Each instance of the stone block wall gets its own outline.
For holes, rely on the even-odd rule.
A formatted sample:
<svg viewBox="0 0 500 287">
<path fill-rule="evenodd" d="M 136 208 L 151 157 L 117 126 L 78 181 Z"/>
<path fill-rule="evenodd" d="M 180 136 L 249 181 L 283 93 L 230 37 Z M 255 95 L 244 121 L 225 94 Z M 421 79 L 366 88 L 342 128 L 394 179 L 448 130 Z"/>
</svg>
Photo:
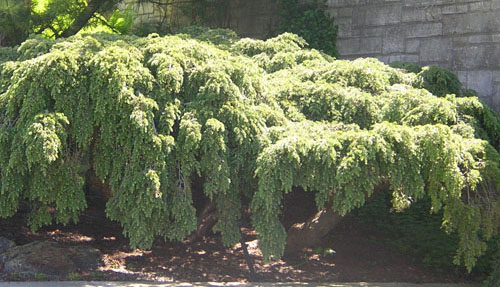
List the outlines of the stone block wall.
<svg viewBox="0 0 500 287">
<path fill-rule="evenodd" d="M 264 39 L 271 34 L 273 29 L 278 23 L 278 5 L 276 0 L 231 0 L 230 3 L 228 28 L 235 30 L 240 37 L 248 37 Z"/>
<path fill-rule="evenodd" d="M 122 9 L 129 7 L 134 10 L 135 14 L 135 24 L 146 23 L 161 23 L 163 20 L 165 12 L 164 9 L 158 7 L 151 3 L 145 2 L 140 2 L 136 0 L 125 0 L 119 3 L 119 8 Z"/>
<path fill-rule="evenodd" d="M 214 23 L 206 23 L 215 28 L 228 28 L 237 32 L 240 37 L 265 38 L 269 36 L 273 28 L 277 24 L 278 5 L 276 0 L 230 0 L 226 15 L 219 15 L 219 19 L 214 19 Z M 182 11 L 175 5 L 156 5 L 149 2 L 141 2 L 137 0 L 124 0 L 119 5 L 120 10 L 130 6 L 135 12 L 135 19 L 136 25 L 144 24 L 161 25 L 170 27 L 172 31 L 190 25 L 192 20 L 188 15 L 184 15 Z M 155 3 L 164 3 L 175 2 L 170 0 L 156 0 Z"/>
<path fill-rule="evenodd" d="M 387 63 L 394 61 L 414 62 L 423 65 L 437 65 L 451 69 L 456 72 L 467 87 L 477 90 L 484 100 L 500 112 L 500 0 L 475 1 L 471 0 L 328 0 L 329 12 L 334 16 L 339 27 L 338 46 L 340 55 L 345 58 L 375 57 Z"/>
</svg>

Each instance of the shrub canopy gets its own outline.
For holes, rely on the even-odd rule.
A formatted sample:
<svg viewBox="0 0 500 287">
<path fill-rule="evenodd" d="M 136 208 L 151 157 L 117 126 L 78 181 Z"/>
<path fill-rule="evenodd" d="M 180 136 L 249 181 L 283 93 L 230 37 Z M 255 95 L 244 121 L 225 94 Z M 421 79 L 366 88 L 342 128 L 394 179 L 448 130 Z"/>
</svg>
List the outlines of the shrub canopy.
<svg viewBox="0 0 500 287">
<path fill-rule="evenodd" d="M 156 236 L 174 240 L 182 240 L 196 228 L 197 220 L 192 200 L 193 181 L 202 182 L 204 195 L 216 203 L 219 221 L 216 226 L 225 244 L 237 243 L 238 238 L 241 200 L 249 200 L 252 213 L 252 223 L 259 235 L 259 244 L 266 259 L 283 255 L 286 233 L 280 219 L 283 195 L 297 186 L 315 194 L 317 208 L 330 207 L 342 215 L 362 205 L 378 185 L 389 184 L 394 207 L 400 211 L 425 195 L 431 198 L 433 212 L 443 209 L 443 227 L 458 232 L 460 240 L 455 262 L 471 267 L 486 248 L 485 242 L 498 230 L 500 206 L 497 199 L 499 180 L 500 117 L 475 97 L 435 96 L 422 87 L 426 81 L 414 74 L 390 67 L 374 59 L 336 60 L 315 50 L 304 49 L 305 41 L 292 34 L 284 34 L 266 41 L 247 39 L 211 43 L 182 35 L 143 38 L 111 35 L 79 35 L 59 40 L 29 39 L 16 50 L 1 50 L 0 83 L 0 217 L 10 217 L 18 211 L 20 199 L 30 203 L 29 225 L 34 229 L 55 222 L 64 224 L 76 220 L 85 207 L 85 174 L 91 171 L 113 191 L 106 207 L 107 217 L 120 222 L 132 247 L 150 248 Z"/>
</svg>

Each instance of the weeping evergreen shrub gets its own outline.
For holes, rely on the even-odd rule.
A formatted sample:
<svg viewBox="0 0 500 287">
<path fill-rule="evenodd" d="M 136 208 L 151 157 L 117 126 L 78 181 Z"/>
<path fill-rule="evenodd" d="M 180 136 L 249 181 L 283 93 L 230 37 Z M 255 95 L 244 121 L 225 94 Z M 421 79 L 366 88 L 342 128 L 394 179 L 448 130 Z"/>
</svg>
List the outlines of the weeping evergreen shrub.
<svg viewBox="0 0 500 287">
<path fill-rule="evenodd" d="M 471 268 L 486 248 L 486 242 L 498 232 L 500 205 L 498 200 L 500 129 L 500 117 L 475 97 L 437 96 L 419 86 L 419 76 L 386 66 L 376 59 L 338 60 L 317 51 L 303 48 L 306 42 L 294 34 L 284 34 L 266 41 L 247 39 L 208 42 L 195 39 L 185 34 L 161 37 L 153 34 L 145 38 L 111 35 L 80 35 L 58 40 L 29 39 L 7 57 L 1 56 L 0 75 L 0 217 L 11 217 L 17 212 L 21 200 L 27 201 L 31 208 L 28 225 L 34 230 L 48 224 L 75 222 L 87 205 L 85 198 L 85 174 L 91 172 L 112 191 L 106 206 L 107 217 L 120 222 L 132 248 L 150 248 L 156 236 L 181 241 L 197 227 L 196 209 L 193 204 L 193 181 L 203 182 L 202 195 L 216 203 L 218 219 L 214 229 L 219 232 L 225 245 L 235 244 L 239 238 L 240 207 L 243 199 L 250 201 L 252 224 L 259 235 L 259 244 L 265 259 L 279 258 L 284 252 L 286 233 L 280 219 L 283 195 L 296 187 L 314 193 L 318 208 L 328 207 L 343 215 L 364 204 L 378 185 L 387 184 L 391 192 L 393 208 L 403 210 L 425 196 L 430 197 L 431 212 L 442 211 L 442 225 L 448 232 L 457 232 L 459 240 L 454 262 Z"/>
</svg>

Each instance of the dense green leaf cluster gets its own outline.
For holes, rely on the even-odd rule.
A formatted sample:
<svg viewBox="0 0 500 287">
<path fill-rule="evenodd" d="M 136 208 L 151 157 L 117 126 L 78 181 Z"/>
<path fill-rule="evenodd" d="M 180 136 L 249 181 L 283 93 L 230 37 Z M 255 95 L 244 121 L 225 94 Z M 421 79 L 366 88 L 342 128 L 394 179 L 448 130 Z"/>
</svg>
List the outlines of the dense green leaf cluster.
<svg viewBox="0 0 500 287">
<path fill-rule="evenodd" d="M 426 89 L 437 96 L 445 96 L 448 94 L 455 94 L 456 96 L 471 97 L 477 97 L 478 95 L 476 91 L 470 89 L 466 89 L 459 80 L 458 76 L 448 69 L 437 66 L 430 66 L 422 67 L 415 63 L 410 63 L 395 61 L 390 64 L 391 67 L 405 70 L 413 73 L 417 75 L 419 79 L 417 86 Z"/>
<path fill-rule="evenodd" d="M 448 234 L 441 228 L 442 220 L 442 212 L 429 213 L 431 203 L 429 198 L 425 197 L 421 200 L 412 204 L 410 207 L 403 212 L 396 212 L 393 208 L 391 200 L 393 195 L 388 191 L 384 191 L 371 201 L 361 208 L 353 212 L 359 220 L 371 228 L 383 233 L 385 239 L 382 244 L 395 248 L 417 260 L 426 267 L 438 272 L 449 272 L 453 270 L 457 271 L 462 269 L 452 263 L 458 244 L 458 239 L 456 234 Z M 482 256 L 473 270 L 477 273 L 484 263 Z"/>
<path fill-rule="evenodd" d="M 0 3 L 0 42 L 2 45 L 19 43 L 26 39 L 28 35 L 30 26 L 29 20 L 25 20 L 30 18 L 30 10 L 28 5 L 29 1 L 11 1 L 1 0 Z"/>
<path fill-rule="evenodd" d="M 495 237 L 489 247 L 488 254 L 490 257 L 485 260 L 487 265 L 485 269 L 490 269 L 490 274 L 483 283 L 483 287 L 492 287 L 499 286 L 500 282 L 500 236 Z"/>
<path fill-rule="evenodd" d="M 334 23 L 333 17 L 328 13 L 326 0 L 298 1 L 300 0 L 278 0 L 280 12 L 279 15 L 279 24 L 275 32 L 279 34 L 286 32 L 297 34 L 305 39 L 311 47 L 320 50 L 325 53 L 334 56 L 338 54 L 336 43 L 338 28 Z"/>
<path fill-rule="evenodd" d="M 390 63 L 390 66 L 394 68 L 403 69 L 409 72 L 411 72 L 417 74 L 422 70 L 422 67 L 416 63 L 408 62 L 394 61 Z"/>
<path fill-rule="evenodd" d="M 485 242 L 498 230 L 500 207 L 498 202 L 500 129 L 500 117 L 475 97 L 435 96 L 420 86 L 419 76 L 386 66 L 375 59 L 336 60 L 315 50 L 304 49 L 305 41 L 294 34 L 284 34 L 266 41 L 244 39 L 234 42 L 218 42 L 218 46 L 183 35 L 141 38 L 110 35 L 82 35 L 55 41 L 39 39 L 28 40 L 18 49 L 17 60 L 0 63 L 0 217 L 9 217 L 16 213 L 20 199 L 31 204 L 30 226 L 35 229 L 50 223 L 76 221 L 79 213 L 86 208 L 84 185 L 85 173 L 92 172 L 113 191 L 106 208 L 107 216 L 121 223 L 132 247 L 150 248 L 156 236 L 180 241 L 196 228 L 197 219 L 193 201 L 193 182 L 202 182 L 204 196 L 216 203 L 219 220 L 216 226 L 225 244 L 235 244 L 239 238 L 238 224 L 242 199 L 250 200 L 252 223 L 259 235 L 261 249 L 266 259 L 283 255 L 286 233 L 280 219 L 283 194 L 295 187 L 314 192 L 318 208 L 330 206 L 342 215 L 362 205 L 380 184 L 390 185 L 394 208 L 401 210 L 427 195 L 430 199 L 432 212 L 443 211 L 443 227 L 458 233 L 459 243 L 455 262 L 471 267 L 486 248 Z"/>
</svg>

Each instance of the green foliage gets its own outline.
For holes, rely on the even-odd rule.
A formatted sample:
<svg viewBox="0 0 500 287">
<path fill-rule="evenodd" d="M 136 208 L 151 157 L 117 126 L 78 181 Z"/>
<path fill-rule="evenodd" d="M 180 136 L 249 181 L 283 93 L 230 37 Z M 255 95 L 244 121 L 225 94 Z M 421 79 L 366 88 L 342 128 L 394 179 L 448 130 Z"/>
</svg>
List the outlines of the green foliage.
<svg viewBox="0 0 500 287">
<path fill-rule="evenodd" d="M 113 12 L 108 21 L 108 25 L 111 27 L 120 34 L 127 34 L 131 32 L 132 27 L 134 23 L 135 12 L 131 7 L 127 7 L 124 11 L 117 9 Z"/>
<path fill-rule="evenodd" d="M 102 281 L 102 279 L 104 276 L 103 272 L 101 271 L 94 271 L 90 272 L 90 277 L 91 275 L 92 280 Z"/>
<path fill-rule="evenodd" d="M 20 273 L 14 272 L 10 274 L 11 280 L 12 280 L 16 281 L 21 279 L 21 276 L 18 274 Z"/>
<path fill-rule="evenodd" d="M 87 1 L 83 0 L 73 0 L 69 1 L 65 0 L 35 0 L 32 4 L 30 17 L 28 18 L 30 21 L 30 33 L 42 34 L 48 37 L 58 37 L 65 30 L 69 28 L 76 17 L 84 10 L 87 5 Z"/>
<path fill-rule="evenodd" d="M 20 43 L 26 39 L 29 34 L 42 34 L 51 37 L 57 36 L 62 31 L 68 28 L 72 21 L 76 16 L 86 6 L 86 1 L 78 0 L 66 1 L 68 0 L 38 0 L 12 1 L 2 0 L 0 3 L 0 13 L 4 17 L 0 17 L 0 30 L 4 31 L 7 41 L 7 45 L 15 45 Z"/>
<path fill-rule="evenodd" d="M 473 90 L 469 89 L 465 89 L 455 73 L 449 70 L 448 69 L 436 66 L 431 66 L 421 67 L 414 63 L 408 63 L 396 61 L 390 64 L 391 67 L 408 71 L 417 75 L 418 81 L 414 83 L 415 86 L 426 89 L 435 95 L 441 97 L 451 94 L 453 94 L 459 97 L 476 97 L 479 95 Z"/>
<path fill-rule="evenodd" d="M 500 282 L 500 235 L 498 235 L 490 241 L 488 245 L 488 249 L 485 255 L 480 258 L 477 265 L 475 269 L 476 272 L 483 276 L 486 274 L 488 275 L 483 282 L 483 287 L 491 287 L 498 286 Z"/>
<path fill-rule="evenodd" d="M 415 63 L 409 63 L 397 61 L 393 61 L 395 62 L 390 63 L 390 66 L 394 68 L 403 69 L 409 72 L 417 74 L 422 71 L 422 67 Z"/>
<path fill-rule="evenodd" d="M 72 272 L 68 274 L 67 279 L 70 281 L 81 281 L 81 277 L 78 273 Z"/>
<path fill-rule="evenodd" d="M 1 45 L 10 46 L 14 46 L 19 44 L 26 40 L 31 34 L 41 35 L 47 38 L 60 38 L 77 21 L 79 16 L 85 13 L 87 6 L 93 5 L 95 11 L 84 21 L 83 26 L 87 32 L 93 30 L 124 34 L 129 33 L 132 27 L 134 14 L 132 9 L 128 8 L 124 11 L 116 10 L 107 18 L 101 14 L 105 12 L 110 11 L 118 0 L 26 0 L 16 1 L 0 0 L 0 30 L 5 38 Z"/>
<path fill-rule="evenodd" d="M 293 0 L 279 0 L 280 6 L 280 24 L 276 32 L 278 34 L 288 32 L 296 34 L 304 38 L 309 44 L 311 48 L 317 49 L 325 53 L 333 56 L 337 56 L 336 38 L 337 38 L 338 27 L 334 23 L 334 19 L 326 11 L 327 6 L 324 0 L 303 1 Z"/>
<path fill-rule="evenodd" d="M 16 49 L 9 47 L 0 47 L 0 63 L 6 62 L 9 61 L 16 60 L 18 56 Z"/>
<path fill-rule="evenodd" d="M 379 229 L 390 235 L 391 239 L 388 243 L 393 245 L 419 259 L 427 266 L 435 270 L 450 269 L 454 250 L 457 248 L 458 240 L 456 234 L 447 234 L 440 229 L 442 212 L 429 214 L 429 202 L 427 198 L 412 205 L 410 209 L 403 213 L 388 212 L 392 207 L 388 193 L 384 193 L 358 212 L 361 216 L 362 220 L 374 225 Z M 463 89 L 460 83 L 452 86 L 445 85 L 441 87 L 443 95 L 456 93 L 456 86 L 460 85 L 460 98 L 455 98 L 452 94 L 446 97 L 465 115 L 462 120 L 475 126 L 474 128 L 476 136 L 485 139 L 498 150 L 500 146 L 499 137 L 500 124 L 496 113 L 477 99 L 477 93 L 472 90 Z M 498 236 L 489 242 L 485 256 L 481 257 L 473 272 L 482 277 L 486 274 L 491 274 L 484 286 L 495 286 L 499 284 L 494 282 L 498 276 L 494 268 L 500 248 Z M 433 118 L 448 119 L 453 121 L 453 116 L 449 117 L 445 111 L 450 109 L 426 99 L 418 104 L 423 107 L 430 104 L 438 108 L 440 113 L 436 114 Z M 422 70 L 418 65 L 412 63 L 392 62 L 391 67 L 405 70 L 417 74 Z M 417 99 L 413 98 L 398 97 L 393 104 L 407 104 Z M 433 67 L 444 74 L 449 75 L 452 73 L 446 69 Z M 421 84 L 426 79 L 420 78 L 417 83 Z M 460 126 L 461 133 L 466 132 Z M 457 79 L 454 74 L 449 77 Z M 426 83 L 431 86 L 437 83 Z M 436 250 L 435 246 L 442 246 Z"/>
<path fill-rule="evenodd" d="M 222 48 L 227 47 L 234 43 L 238 40 L 238 36 L 234 31 L 226 29 L 210 29 L 205 27 L 195 26 L 189 26 L 178 31 L 179 34 L 184 34 L 188 35 L 188 37 L 196 39 L 203 41 L 209 42 L 215 45 L 219 45 L 221 49 Z"/>
<path fill-rule="evenodd" d="M 417 74 L 420 79 L 420 86 L 428 90 L 432 93 L 437 96 L 444 96 L 447 94 L 454 94 L 460 97 L 462 89 L 462 85 L 460 81 L 456 75 L 450 71 L 446 69 L 435 66 L 423 67 L 421 71 Z"/>
<path fill-rule="evenodd" d="M 110 187 L 112 195 L 106 206 L 107 217 L 120 222 L 133 247 L 150 248 L 156 236 L 179 241 L 195 230 L 197 221 L 193 193 L 215 202 L 219 219 L 215 229 L 221 233 L 223 242 L 228 245 L 238 242 L 242 200 L 250 201 L 253 225 L 259 234 L 260 244 L 265 260 L 283 255 L 286 233 L 280 219 L 283 195 L 296 187 L 315 194 L 317 207 L 330 206 L 343 215 L 363 205 L 378 185 L 389 184 L 393 208 L 403 210 L 419 199 L 429 198 L 431 212 L 442 212 L 442 224 L 446 231 L 457 233 L 458 242 L 454 262 L 471 268 L 486 249 L 486 243 L 498 230 L 500 209 L 497 189 L 500 177 L 498 147 L 500 117 L 475 98 L 437 97 L 426 90 L 415 88 L 419 77 L 387 66 L 374 59 L 339 61 L 317 51 L 302 48 L 307 44 L 301 37 L 287 33 L 265 41 L 244 39 L 234 42 L 219 41 L 217 32 L 214 39 L 192 39 L 186 35 L 160 37 L 153 34 L 146 38 L 111 35 L 79 35 L 63 40 L 30 39 L 19 47 L 17 60 L 0 64 L 0 217 L 9 217 L 17 212 L 20 199 L 29 202 L 32 210 L 29 225 L 34 229 L 53 222 L 67 223 L 78 219 L 78 214 L 86 207 L 83 175 L 91 169 L 101 181 Z M 193 182 L 202 182 L 202 189 L 192 188 Z"/>
<path fill-rule="evenodd" d="M 492 287 L 499 286 L 500 282 L 500 261 L 496 261 L 492 266 L 494 266 L 494 269 L 490 276 L 484 281 L 482 286 L 487 287 Z"/>
<path fill-rule="evenodd" d="M 132 33 L 132 29 L 134 25 L 136 11 L 129 6 L 123 10 L 116 9 L 112 12 L 112 6 L 106 6 L 102 5 L 104 6 L 101 13 L 94 13 L 93 15 L 81 30 L 81 32 L 86 33 L 110 33 L 121 34 L 123 35 Z"/>
<path fill-rule="evenodd" d="M 0 37 L 5 37 L 4 41 L 0 41 L 4 45 L 10 45 L 21 42 L 25 40 L 29 33 L 29 21 L 25 20 L 30 18 L 30 8 L 25 4 L 29 1 L 16 1 L 0 0 L 0 29 L 1 33 Z"/>
<path fill-rule="evenodd" d="M 362 222 L 387 235 L 388 240 L 382 243 L 392 247 L 396 247 L 405 254 L 409 255 L 421 262 L 425 266 L 432 270 L 444 272 L 454 268 L 452 263 L 453 257 L 458 245 L 458 239 L 456 234 L 448 234 L 441 228 L 442 220 L 442 211 L 435 213 L 429 213 L 431 204 L 429 197 L 425 197 L 403 212 L 397 212 L 393 209 L 391 201 L 392 196 L 389 191 L 384 191 L 371 202 L 356 211 L 356 213 Z"/>
<path fill-rule="evenodd" d="M 35 279 L 38 280 L 42 281 L 47 279 L 47 276 L 43 273 L 35 273 L 34 276 Z"/>
</svg>

